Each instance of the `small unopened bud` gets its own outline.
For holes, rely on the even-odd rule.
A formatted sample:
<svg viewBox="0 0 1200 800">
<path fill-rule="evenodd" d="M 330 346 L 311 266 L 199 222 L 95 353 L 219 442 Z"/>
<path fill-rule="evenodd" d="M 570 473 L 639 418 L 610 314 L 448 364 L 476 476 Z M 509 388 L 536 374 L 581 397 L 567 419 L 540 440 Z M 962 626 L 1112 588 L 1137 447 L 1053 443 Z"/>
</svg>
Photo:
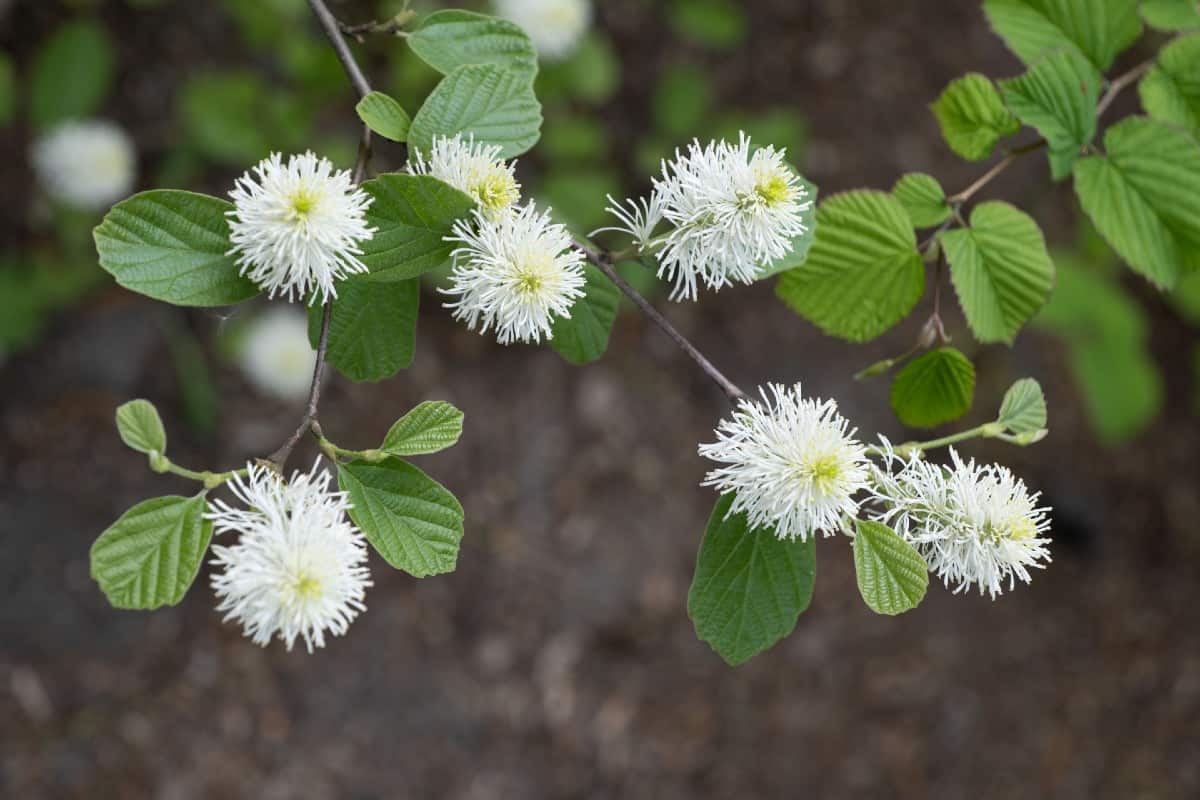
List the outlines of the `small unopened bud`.
<svg viewBox="0 0 1200 800">
<path fill-rule="evenodd" d="M 1043 428 L 1036 430 L 1023 432 L 1015 435 L 1014 440 L 1016 444 L 1024 446 L 1031 445 L 1040 441 L 1048 435 L 1048 429 Z"/>
<path fill-rule="evenodd" d="M 157 473 L 166 473 L 170 467 L 170 461 L 163 454 L 156 451 L 150 451 L 148 454 L 148 459 L 151 470 Z"/>
</svg>

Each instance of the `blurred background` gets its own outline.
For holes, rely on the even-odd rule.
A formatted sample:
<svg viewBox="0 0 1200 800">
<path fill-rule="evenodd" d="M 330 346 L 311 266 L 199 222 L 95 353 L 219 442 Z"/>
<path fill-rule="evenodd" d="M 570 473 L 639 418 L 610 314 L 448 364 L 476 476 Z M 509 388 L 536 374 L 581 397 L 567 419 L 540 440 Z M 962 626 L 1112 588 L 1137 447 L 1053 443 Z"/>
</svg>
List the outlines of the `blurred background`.
<svg viewBox="0 0 1200 800">
<path fill-rule="evenodd" d="M 1060 273 L 1052 303 L 1011 348 L 975 346 L 960 317 L 949 331 L 980 369 L 975 408 L 963 425 L 989 420 L 1011 380 L 1034 375 L 1047 390 L 1051 436 L 1033 449 L 969 444 L 970 455 L 1009 464 L 1054 507 L 1052 566 L 997 602 L 933 587 L 921 608 L 896 619 L 874 616 L 859 599 L 846 540 L 820 541 L 817 594 L 793 636 L 736 670 L 695 637 L 684 606 L 696 551 L 712 501 L 695 448 L 728 410 L 723 396 L 642 316 L 619 317 L 606 358 L 573 368 L 547 348 L 502 347 L 453 323 L 428 292 L 413 367 L 378 385 L 330 379 L 321 410 L 325 430 L 345 447 L 371 447 L 402 412 L 423 399 L 447 399 L 467 412 L 463 442 L 420 465 L 463 499 L 468 524 L 456 574 L 416 581 L 374 560 L 368 613 L 318 655 L 255 647 L 215 614 L 206 570 L 181 606 L 150 613 L 112 611 L 87 573 L 90 542 L 126 508 L 144 497 L 193 490 L 185 480 L 150 474 L 143 457 L 121 446 L 111 419 L 118 403 L 140 395 L 158 404 L 180 464 L 225 469 L 275 448 L 299 418 L 311 357 L 297 309 L 258 302 L 229 312 L 171 308 L 119 289 L 97 265 L 89 231 L 115 199 L 144 187 L 188 188 L 224 196 L 235 177 L 269 151 L 311 148 L 349 167 L 358 135 L 347 82 L 301 0 L 9 0 L 0 2 L 0 378 L 0 796 L 19 798 L 429 798 L 961 797 L 1180 798 L 1200 796 L 1200 468 L 1197 464 L 1200 286 L 1163 297 L 1116 262 L 1081 223 L 1069 186 L 1050 184 L 1043 159 L 1023 159 L 985 192 L 1024 207 L 1045 227 Z M 603 195 L 644 193 L 661 157 L 692 138 L 747 133 L 787 151 L 823 194 L 864 186 L 886 189 L 905 171 L 928 171 L 954 193 L 983 171 L 951 155 L 926 107 L 950 80 L 972 69 L 999 78 L 1021 71 L 972 2 L 832 0 L 608 0 L 576 34 L 541 40 L 544 139 L 518 166 L 522 184 L 581 232 L 604 223 Z M 775 300 L 769 281 L 667 308 L 670 319 L 739 384 L 803 380 L 807 391 L 837 398 L 862 432 L 908 438 L 888 410 L 886 383 L 854 383 L 854 371 L 909 347 L 929 309 L 925 305 L 880 341 L 856 347 L 823 336 Z M 386 35 L 356 47 L 375 84 L 414 110 L 438 76 Z M 383 19 L 401 8 L 397 2 L 330 2 L 343 22 Z M 378 141 L 375 169 L 399 167 L 398 147 Z M 1153 37 L 1118 61 L 1118 72 L 1153 52 Z M 1135 92 L 1124 93 L 1117 112 L 1136 108 Z"/>
</svg>

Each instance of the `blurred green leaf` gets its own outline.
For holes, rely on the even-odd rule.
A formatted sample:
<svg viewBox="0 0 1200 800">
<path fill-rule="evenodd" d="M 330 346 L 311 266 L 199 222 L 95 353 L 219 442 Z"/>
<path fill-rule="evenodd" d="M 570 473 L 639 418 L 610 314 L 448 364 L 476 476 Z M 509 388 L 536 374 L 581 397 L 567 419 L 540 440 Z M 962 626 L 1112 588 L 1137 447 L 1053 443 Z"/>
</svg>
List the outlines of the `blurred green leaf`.
<svg viewBox="0 0 1200 800">
<path fill-rule="evenodd" d="M 652 117 L 657 130 L 676 140 L 686 140 L 696 135 L 696 131 L 702 128 L 713 107 L 714 101 L 709 79 L 704 71 L 696 67 L 684 64 L 677 64 L 669 67 L 662 73 L 655 87 L 652 103 Z"/>
<path fill-rule="evenodd" d="M 996 86 L 987 77 L 977 73 L 970 73 L 951 82 L 930 107 L 938 121 L 944 140 L 954 152 L 967 160 L 976 161 L 989 157 L 1000 139 L 1017 133 L 1020 129 L 1020 122 L 1005 106 Z"/>
<path fill-rule="evenodd" d="M 557 116 L 548 122 L 539 145 L 539 154 L 553 161 L 575 161 L 594 162 L 604 158 L 608 149 L 608 135 L 600 121 L 592 116 L 577 115 L 579 116 Z"/>
<path fill-rule="evenodd" d="M 888 193 L 860 189 L 828 197 L 817 209 L 815 238 L 803 266 L 784 272 L 777 286 L 777 294 L 789 307 L 829 334 L 855 342 L 869 341 L 889 329 L 909 313 L 925 289 L 925 270 L 907 211 Z"/>
<path fill-rule="evenodd" d="M 1048 55 L 1039 61 L 1024 75 L 1000 82 L 1000 89 L 1009 109 L 1024 123 L 1036 129 L 1047 142 L 1052 176 L 1056 180 L 1067 177 L 1081 150 L 1093 140 L 1097 125 L 1097 105 L 1102 77 L 1082 55 L 1075 51 L 1059 51 Z"/>
<path fill-rule="evenodd" d="M 44 129 L 62 121 L 90 116 L 97 111 L 111 88 L 116 68 L 114 51 L 108 33 L 98 22 L 88 19 L 79 19 L 59 27 L 38 49 L 31 66 L 29 109 L 30 119 L 35 128 Z"/>
<path fill-rule="evenodd" d="M 593 34 L 585 38 L 566 61 L 544 64 L 536 83 L 538 97 L 544 97 L 548 105 L 551 100 L 565 102 L 581 102 L 597 105 L 608 101 L 620 85 L 621 64 L 610 43 L 603 37 Z"/>
<path fill-rule="evenodd" d="M 682 38 L 713 49 L 726 50 L 738 47 L 745 41 L 749 28 L 748 18 L 738 4 L 727 0 L 674 0 L 668 14 L 669 23 Z"/>
<path fill-rule="evenodd" d="M 693 580 L 688 593 L 687 607 L 698 637 L 709 644 L 728 664 L 737 665 L 764 651 L 789 634 L 811 602 L 816 573 L 815 536 L 802 541 L 779 540 L 770 528 L 749 529 L 745 513 L 729 515 L 734 496 L 726 494 L 718 500 L 709 519 L 699 551 Z"/>
<path fill-rule="evenodd" d="M 1108 128 L 1104 135 L 1105 154 L 1082 158 L 1075 166 L 1075 190 L 1082 206 L 1102 236 L 1130 266 L 1160 287 L 1173 287 L 1182 269 L 1200 267 L 1200 144 L 1183 131 L 1146 118 L 1128 117 Z"/>
<path fill-rule="evenodd" d="M 456 68 L 439 83 L 414 117 L 409 134 L 409 144 L 421 152 L 430 153 L 433 139 L 438 136 L 453 136 L 458 133 L 472 134 L 477 142 L 499 146 L 503 158 L 511 158 L 529 150 L 538 141 L 542 120 L 541 107 L 525 75 L 501 69 L 493 65 L 465 65 Z"/>
<path fill-rule="evenodd" d="M 898 419 L 907 427 L 930 428 L 959 418 L 971 408 L 975 383 L 975 370 L 970 360 L 954 347 L 943 347 L 923 354 L 906 365 L 893 379 L 890 394 L 891 405 Z"/>
<path fill-rule="evenodd" d="M 258 161 L 273 151 L 291 151 L 301 149 L 306 145 L 310 118 L 292 93 L 267 85 L 256 73 L 235 71 L 195 75 L 182 86 L 180 98 L 180 118 L 189 138 L 199 152 L 220 163 L 242 166 Z"/>
<path fill-rule="evenodd" d="M 1173 292 L 1168 296 L 1170 301 L 1180 315 L 1193 325 L 1200 326 L 1200 271 L 1193 271 L 1181 277 Z"/>
<path fill-rule="evenodd" d="M 569 362 L 578 365 L 585 364 L 599 359 L 607 349 L 609 338 L 619 305 L 621 294 L 617 287 L 595 267 L 589 264 L 585 268 L 586 283 L 584 289 L 585 295 L 578 299 L 572 307 L 570 317 L 555 317 L 552 323 L 553 338 L 549 341 L 553 349 Z"/>
<path fill-rule="evenodd" d="M 1142 0 L 1140 7 L 1142 17 L 1148 25 L 1159 30 L 1170 31 L 1183 31 L 1200 30 L 1200 4 L 1193 0 Z"/>
<path fill-rule="evenodd" d="M 1142 26 L 1138 14 L 1138 0 L 984 0 L 984 10 L 993 28 L 1015 54 L 1026 64 L 1033 64 L 1049 52 L 1065 48 L 1078 49 L 1100 73 L 1110 68 L 1117 54 L 1132 44 L 1141 34 Z"/>
<path fill-rule="evenodd" d="M 1190 131 L 1193 136 L 1200 136 L 1200 34 L 1175 39 L 1160 51 L 1155 65 L 1141 80 L 1138 87 L 1142 104 L 1149 116 L 1160 121 L 1177 125 Z"/>
<path fill-rule="evenodd" d="M 545 204 L 552 207 L 556 218 L 565 224 L 573 231 L 581 235 L 609 223 L 612 219 L 604 210 L 607 194 L 619 195 L 621 191 L 621 185 L 617 171 L 610 169 L 591 169 L 585 167 L 556 170 L 545 176 L 540 182 L 538 194 Z"/>
<path fill-rule="evenodd" d="M 787 159 L 796 166 L 802 163 L 808 139 L 808 126 L 802 114 L 790 108 L 780 107 L 757 112 L 734 109 L 728 110 L 717 120 L 713 134 L 717 138 L 736 141 L 740 132 L 746 132 L 757 145 L 772 144 L 778 149 L 786 149 Z"/>
<path fill-rule="evenodd" d="M 12 120 L 15 114 L 17 86 L 12 62 L 7 54 L 0 53 L 0 127 L 7 126 Z"/>
</svg>

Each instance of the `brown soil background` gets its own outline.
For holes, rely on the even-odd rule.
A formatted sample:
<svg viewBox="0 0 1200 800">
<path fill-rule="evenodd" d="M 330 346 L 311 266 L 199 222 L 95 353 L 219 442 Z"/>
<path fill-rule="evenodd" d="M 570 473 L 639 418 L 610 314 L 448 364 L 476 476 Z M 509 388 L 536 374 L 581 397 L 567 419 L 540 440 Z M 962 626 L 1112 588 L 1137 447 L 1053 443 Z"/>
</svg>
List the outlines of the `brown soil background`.
<svg viewBox="0 0 1200 800">
<path fill-rule="evenodd" d="M 147 614 L 111 611 L 88 576 L 87 553 L 94 536 L 136 500 L 192 487 L 148 472 L 141 457 L 121 447 L 110 422 L 116 404 L 143 395 L 164 409 L 175 455 L 184 464 L 228 465 L 275 448 L 299 412 L 255 398 L 233 370 L 220 370 L 223 437 L 201 441 L 184 428 L 159 322 L 169 310 L 111 288 L 61 320 L 36 349 L 0 366 L 0 795 L 8 797 L 486 798 L 921 797 L 1189 798 L 1200 795 L 1200 649 L 1194 615 L 1200 603 L 1198 433 L 1185 361 L 1190 335 L 1152 294 L 1129 280 L 1156 319 L 1152 347 L 1168 370 L 1168 410 L 1151 431 L 1117 450 L 1094 444 L 1057 341 L 1026 331 L 1014 349 L 983 349 L 974 421 L 985 419 L 1012 378 L 1033 374 L 1047 387 L 1053 435 L 1032 450 L 971 446 L 970 454 L 1009 463 L 1055 506 L 1054 564 L 1031 585 L 993 602 L 932 587 L 924 605 L 899 619 L 875 617 L 859 601 L 846 541 L 821 541 L 816 598 L 791 638 L 742 667 L 731 670 L 694 636 L 684 605 L 694 557 L 713 496 L 698 486 L 705 467 L 694 451 L 726 409 L 722 396 L 643 318 L 622 316 L 609 355 L 597 365 L 573 369 L 548 350 L 505 348 L 463 330 L 427 299 L 415 366 L 378 386 L 330 381 L 321 415 L 329 435 L 350 447 L 371 446 L 401 412 L 422 399 L 445 398 L 465 409 L 468 429 L 460 446 L 419 463 L 463 499 L 468 525 L 456 574 L 417 582 L 375 561 L 369 612 L 318 656 L 254 647 L 215 615 L 204 575 L 182 606 Z M 812 125 L 807 171 L 824 191 L 891 184 L 904 170 L 930 171 L 955 191 L 980 172 L 949 155 L 924 107 L 950 79 L 971 69 L 999 76 L 1019 71 L 973 3 L 761 0 L 745 3 L 754 24 L 750 45 L 730 56 L 712 57 L 722 95 L 798 105 Z M 802 379 L 810 392 L 838 397 L 862 431 L 904 436 L 890 415 L 883 384 L 854 384 L 852 371 L 908 345 L 924 316 L 919 311 L 881 342 L 857 348 L 823 337 L 756 285 L 669 309 L 670 318 L 741 385 Z M 119 3 L 103 9 L 122 41 L 124 74 L 148 63 L 168 92 L 197 53 L 219 51 L 223 30 L 202 6 L 172 4 L 131 28 Z M 625 87 L 611 111 L 614 137 L 628 144 L 644 119 L 650 72 L 671 55 L 649 3 L 603 2 L 600 15 L 625 60 Z M 1030 209 L 1057 243 L 1072 241 L 1070 189 L 1049 188 L 1044 162 L 1028 158 L 987 191 Z M 4 45 L 21 60 L 64 12 L 22 2 L 2 16 Z M 111 113 L 133 127 L 156 114 L 158 96 L 130 77 Z M 31 192 L 19 145 L 7 138 L 3 186 L 10 199 Z M 4 211 L 5 230 L 23 238 L 21 199 Z M 201 333 L 221 324 L 212 313 L 187 315 Z"/>
</svg>

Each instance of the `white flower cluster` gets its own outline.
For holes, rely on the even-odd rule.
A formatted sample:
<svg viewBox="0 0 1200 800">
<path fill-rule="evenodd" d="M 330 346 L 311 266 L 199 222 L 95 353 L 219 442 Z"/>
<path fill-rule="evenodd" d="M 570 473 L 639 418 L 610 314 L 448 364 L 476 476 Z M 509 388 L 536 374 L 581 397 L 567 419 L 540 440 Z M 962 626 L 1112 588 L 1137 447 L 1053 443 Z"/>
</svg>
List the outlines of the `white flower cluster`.
<svg viewBox="0 0 1200 800">
<path fill-rule="evenodd" d="M 364 537 L 345 516 L 350 506 L 345 493 L 329 491 L 330 474 L 321 470 L 318 462 L 308 474 L 296 472 L 288 483 L 273 470 L 253 463 L 247 464 L 248 477 L 234 477 L 228 485 L 246 508 L 236 508 L 214 499 L 206 516 L 213 522 L 217 533 L 236 532 L 239 540 L 231 546 L 213 545 L 212 564 L 222 571 L 213 574 L 212 584 L 219 600 L 218 611 L 242 624 L 245 635 L 264 647 L 276 636 L 291 650 L 297 638 L 302 638 L 308 651 L 325 646 L 325 634 L 342 635 L 364 607 L 365 589 L 372 585 L 366 564 L 367 550 Z"/>
<path fill-rule="evenodd" d="M 964 462 L 952 448 L 949 468 L 927 462 L 919 453 L 903 459 L 884 438 L 876 452 L 882 456 L 883 466 L 875 466 L 833 401 L 802 398 L 800 384 L 790 387 L 770 384 L 759 401 L 743 400 L 730 419 L 722 420 L 716 429 L 717 441 L 699 445 L 700 454 L 722 465 L 708 474 L 703 484 L 734 495 L 729 514 L 745 513 L 750 527 L 769 529 L 780 539 L 805 539 L 818 533 L 852 532 L 853 520 L 864 517 L 886 524 L 920 551 L 933 573 L 958 592 L 974 585 L 994 598 L 1019 580 L 1029 583 L 1030 569 L 1043 567 L 1049 560 L 1049 509 L 1038 505 L 1039 498 L 1005 467 Z"/>
<path fill-rule="evenodd" d="M 1040 493 L 1031 494 L 1023 482 L 1008 469 L 998 465 L 977 465 L 974 460 L 965 462 L 951 447 L 951 469 L 930 463 L 915 455 L 906 460 L 885 446 L 885 469 L 876 469 L 871 493 L 876 507 L 873 518 L 892 527 L 920 551 L 935 574 L 958 593 L 974 585 L 994 598 L 1003 592 L 1005 582 L 1011 591 L 1017 579 L 1029 584 L 1031 568 L 1042 568 L 1050 559 L 1048 546 L 1049 509 L 1038 505 Z"/>
<path fill-rule="evenodd" d="M 526 32 L 543 58 L 553 61 L 563 60 L 574 51 L 591 22 L 592 9 L 590 0 L 496 0 L 497 13 L 515 23 Z"/>
<path fill-rule="evenodd" d="M 32 147 L 31 162 L 40 183 L 52 198 L 74 208 L 86 211 L 99 210 L 130 193 L 136 177 L 136 153 L 131 139 L 118 125 L 102 120 L 64 122 L 37 140 Z"/>
<path fill-rule="evenodd" d="M 442 291 L 456 299 L 446 304 L 456 318 L 484 334 L 493 329 L 500 344 L 516 342 L 536 343 L 552 337 L 553 317 L 568 317 L 575 300 L 582 296 L 584 258 L 565 227 L 552 221 L 548 210 L 540 213 L 532 201 L 520 206 L 520 184 L 516 181 L 513 165 L 502 161 L 500 147 L 481 144 L 460 135 L 436 138 L 427 157 L 418 152 L 408 170 L 414 174 L 428 174 L 457 188 L 474 199 L 478 207 L 468 219 L 459 220 L 446 240 L 456 243 L 448 287 Z"/>
<path fill-rule="evenodd" d="M 238 179 L 230 195 L 236 208 L 229 212 L 231 248 L 244 275 L 268 292 L 269 298 L 278 294 L 290 300 L 324 300 L 337 296 L 335 282 L 368 269 L 359 259 L 362 243 L 370 239 L 376 230 L 367 226 L 365 215 L 372 198 L 354 185 L 350 171 L 335 171 L 331 162 L 308 152 L 283 160 L 280 154 L 272 154 Z"/>
<path fill-rule="evenodd" d="M 713 291 L 736 282 L 752 283 L 769 264 L 789 254 L 794 239 L 807 231 L 805 213 L 811 211 L 811 203 L 797 173 L 785 162 L 785 151 L 768 146 L 752 150 L 750 138 L 742 133 L 737 144 L 713 141 L 704 146 L 695 140 L 684 153 L 677 151 L 673 160 L 662 162 L 662 177 L 654 180 L 651 198 L 618 203 L 611 197 L 609 210 L 621 224 L 608 229 L 629 233 L 643 252 L 651 253 L 659 263 L 658 275 L 674 283 L 671 299 L 696 299 L 700 283 Z M 673 228 L 655 239 L 654 231 L 664 219 Z"/>
</svg>

